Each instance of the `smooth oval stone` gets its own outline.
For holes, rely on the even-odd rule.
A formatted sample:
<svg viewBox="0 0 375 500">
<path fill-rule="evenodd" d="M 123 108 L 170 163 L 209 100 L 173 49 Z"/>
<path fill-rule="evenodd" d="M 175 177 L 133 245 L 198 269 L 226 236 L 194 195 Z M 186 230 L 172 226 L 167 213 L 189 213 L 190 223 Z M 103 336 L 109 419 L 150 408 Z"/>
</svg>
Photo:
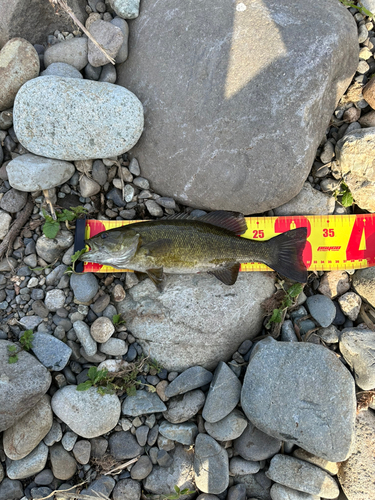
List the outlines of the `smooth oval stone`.
<svg viewBox="0 0 375 500">
<path fill-rule="evenodd" d="M 40 77 L 27 82 L 18 93 L 14 105 L 14 129 L 21 144 L 34 154 L 64 160 L 79 160 L 111 157 L 120 155 L 132 148 L 137 142 L 143 130 L 144 121 L 142 104 L 135 95 L 128 90 L 114 84 L 54 76 L 48 78 Z"/>
<path fill-rule="evenodd" d="M 43 190 L 50 189 L 59 185 L 63 184 L 69 180 L 75 172 L 75 168 L 73 164 L 65 161 L 49 159 L 31 154 L 26 154 L 19 156 L 8 163 L 7 168 L 9 183 L 12 187 L 21 191 L 30 192 L 38 190 Z"/>
<path fill-rule="evenodd" d="M 22 38 L 13 38 L 5 44 L 0 53 L 0 112 L 12 106 L 16 95 L 21 86 L 29 80 L 38 76 L 40 67 L 39 58 L 35 48 L 26 40 Z"/>
<path fill-rule="evenodd" d="M 83 79 L 83 77 L 79 70 L 72 65 L 62 62 L 56 62 L 49 65 L 41 74 L 41 76 L 58 76 Z"/>
</svg>

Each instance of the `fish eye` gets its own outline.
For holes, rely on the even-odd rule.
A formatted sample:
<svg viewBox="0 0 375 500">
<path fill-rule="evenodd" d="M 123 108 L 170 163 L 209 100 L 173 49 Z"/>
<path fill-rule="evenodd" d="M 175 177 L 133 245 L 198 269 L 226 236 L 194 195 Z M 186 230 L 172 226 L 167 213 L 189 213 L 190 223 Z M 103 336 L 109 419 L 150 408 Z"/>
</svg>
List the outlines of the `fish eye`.
<svg viewBox="0 0 375 500">
<path fill-rule="evenodd" d="M 108 234 L 104 232 L 101 234 L 101 238 L 104 239 L 108 237 Z"/>
</svg>

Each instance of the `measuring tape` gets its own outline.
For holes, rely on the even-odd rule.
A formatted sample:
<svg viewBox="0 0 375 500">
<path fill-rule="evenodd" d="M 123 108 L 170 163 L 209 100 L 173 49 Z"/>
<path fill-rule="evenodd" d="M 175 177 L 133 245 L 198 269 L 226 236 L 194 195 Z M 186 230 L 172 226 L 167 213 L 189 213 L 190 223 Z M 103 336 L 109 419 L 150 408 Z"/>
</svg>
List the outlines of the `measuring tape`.
<svg viewBox="0 0 375 500">
<path fill-rule="evenodd" d="M 308 270 L 316 271 L 357 269 L 375 266 L 375 214 L 364 214 L 362 215 L 296 216 L 274 217 L 246 217 L 247 231 L 241 236 L 258 241 L 265 241 L 279 234 L 295 228 L 307 227 L 307 242 L 303 254 L 303 260 Z M 141 221 L 120 221 L 116 220 L 104 221 L 78 219 L 76 227 L 75 252 L 84 248 L 85 244 L 84 240 L 94 236 L 100 232 Z M 77 272 L 84 272 L 107 273 L 129 271 L 92 263 L 80 262 L 75 265 Z M 239 271 L 272 271 L 265 263 L 242 263 Z"/>
</svg>

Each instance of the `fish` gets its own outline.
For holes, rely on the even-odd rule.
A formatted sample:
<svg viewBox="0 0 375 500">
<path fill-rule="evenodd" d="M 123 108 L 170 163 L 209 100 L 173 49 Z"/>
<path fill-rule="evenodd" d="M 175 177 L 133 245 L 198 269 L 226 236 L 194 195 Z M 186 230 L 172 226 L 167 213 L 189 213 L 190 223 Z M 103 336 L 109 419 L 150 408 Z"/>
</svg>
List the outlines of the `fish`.
<svg viewBox="0 0 375 500">
<path fill-rule="evenodd" d="M 246 221 L 242 213 L 217 210 L 198 217 L 192 217 L 186 214 L 180 214 L 157 220 L 142 221 L 104 231 L 84 241 L 90 250 L 80 256 L 79 260 L 146 273 L 160 290 L 166 274 L 191 274 L 207 272 L 213 275 L 226 285 L 232 285 L 236 282 L 241 263 L 252 262 L 263 263 L 287 278 L 304 284 L 307 280 L 307 270 L 302 258 L 302 254 L 306 243 L 307 229 L 303 227 L 290 230 L 265 241 L 256 241 L 239 236 L 247 231 Z"/>
</svg>

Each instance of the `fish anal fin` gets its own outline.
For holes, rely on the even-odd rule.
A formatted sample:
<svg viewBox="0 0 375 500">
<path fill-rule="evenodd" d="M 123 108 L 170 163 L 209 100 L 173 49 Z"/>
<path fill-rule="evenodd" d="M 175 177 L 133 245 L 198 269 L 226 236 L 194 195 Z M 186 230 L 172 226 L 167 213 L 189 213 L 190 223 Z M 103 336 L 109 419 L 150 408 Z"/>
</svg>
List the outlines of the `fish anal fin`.
<svg viewBox="0 0 375 500">
<path fill-rule="evenodd" d="M 247 229 L 246 221 L 242 213 L 226 211 L 223 210 L 213 211 L 196 219 L 228 230 L 232 232 L 237 235 L 240 235 L 245 233 Z"/>
<path fill-rule="evenodd" d="M 146 272 L 148 276 L 153 282 L 155 284 L 159 291 L 161 291 L 162 285 L 164 278 L 163 268 L 161 266 L 160 268 L 148 269 L 147 268 Z"/>
<path fill-rule="evenodd" d="M 224 266 L 210 271 L 208 273 L 213 275 L 222 282 L 227 285 L 232 285 L 236 282 L 238 275 L 240 267 L 240 263 L 229 263 Z"/>
<path fill-rule="evenodd" d="M 141 244 L 140 249 L 144 251 L 147 255 L 156 257 L 154 256 L 162 255 L 171 250 L 172 242 L 170 239 L 159 239 L 157 240 L 149 243 Z"/>
</svg>

